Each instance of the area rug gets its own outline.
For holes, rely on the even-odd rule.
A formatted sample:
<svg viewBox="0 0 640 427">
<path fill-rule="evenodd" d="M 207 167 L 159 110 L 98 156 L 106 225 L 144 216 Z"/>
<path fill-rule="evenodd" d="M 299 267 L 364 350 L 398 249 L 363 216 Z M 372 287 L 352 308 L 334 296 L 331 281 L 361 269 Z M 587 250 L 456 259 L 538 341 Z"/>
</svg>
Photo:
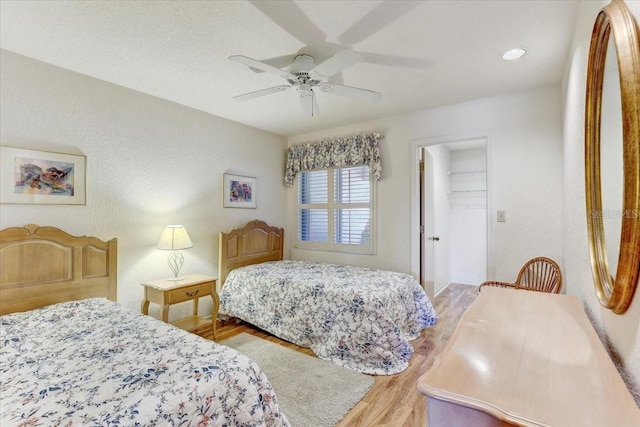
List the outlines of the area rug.
<svg viewBox="0 0 640 427">
<path fill-rule="evenodd" d="M 374 378 L 336 365 L 245 333 L 242 333 L 219 343 L 233 348 L 255 361 L 265 373 L 272 385 L 279 400 L 281 408 L 293 427 L 333 427 L 342 419 L 357 402 L 361 400 L 374 384 Z"/>
</svg>

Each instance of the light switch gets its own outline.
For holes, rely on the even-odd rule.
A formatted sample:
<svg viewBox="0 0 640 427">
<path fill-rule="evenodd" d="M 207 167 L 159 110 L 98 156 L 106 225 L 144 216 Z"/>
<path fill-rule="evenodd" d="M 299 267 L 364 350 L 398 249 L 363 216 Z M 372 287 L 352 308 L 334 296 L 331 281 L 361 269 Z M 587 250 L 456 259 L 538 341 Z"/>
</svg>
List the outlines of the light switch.
<svg viewBox="0 0 640 427">
<path fill-rule="evenodd" d="M 499 210 L 498 212 L 497 210 L 497 222 L 506 222 L 506 211 Z"/>
</svg>

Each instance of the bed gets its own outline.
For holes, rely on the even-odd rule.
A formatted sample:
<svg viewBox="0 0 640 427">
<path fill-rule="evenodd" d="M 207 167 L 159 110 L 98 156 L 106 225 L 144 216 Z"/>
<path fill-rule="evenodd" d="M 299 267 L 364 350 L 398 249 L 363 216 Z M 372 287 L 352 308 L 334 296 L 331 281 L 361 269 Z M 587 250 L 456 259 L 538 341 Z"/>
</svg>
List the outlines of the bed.
<svg viewBox="0 0 640 427">
<path fill-rule="evenodd" d="M 405 370 L 414 351 L 410 340 L 417 339 L 423 329 L 437 324 L 438 316 L 424 290 L 411 275 L 374 269 L 323 263 L 283 260 L 284 230 L 255 219 L 242 227 L 220 235 L 219 270 L 221 314 L 240 319 L 292 343 L 312 349 L 318 357 L 359 372 L 377 375 L 391 375 Z"/>
<path fill-rule="evenodd" d="M 0 425 L 121 425 L 221 426 L 226 425 L 259 426 L 288 426 L 269 381 L 256 364 L 235 351 L 123 307 L 116 302 L 117 278 L 117 240 L 113 239 L 106 242 L 94 237 L 76 237 L 54 227 L 31 225 L 0 230 L 0 421 Z"/>
</svg>

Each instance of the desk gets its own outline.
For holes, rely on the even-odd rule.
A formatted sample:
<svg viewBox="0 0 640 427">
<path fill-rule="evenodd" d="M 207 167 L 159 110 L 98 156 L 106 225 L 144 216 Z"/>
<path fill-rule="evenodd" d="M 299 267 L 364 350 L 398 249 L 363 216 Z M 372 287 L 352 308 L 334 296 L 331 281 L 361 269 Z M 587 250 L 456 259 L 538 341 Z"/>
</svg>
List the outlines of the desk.
<svg viewBox="0 0 640 427">
<path fill-rule="evenodd" d="M 485 287 L 461 318 L 453 335 L 440 355 L 436 356 L 433 366 L 419 379 L 418 388 L 427 398 L 427 427 L 486 426 L 506 426 L 511 425 L 569 427 L 601 426 L 640 427 L 640 412 L 584 312 L 576 297 L 528 291 Z"/>
<path fill-rule="evenodd" d="M 219 298 L 216 291 L 216 284 L 217 278 L 199 274 L 185 275 L 182 280 L 171 280 L 165 279 L 153 280 L 143 283 L 144 291 L 144 296 L 141 306 L 141 312 L 147 316 L 150 302 L 162 305 L 162 320 L 168 323 L 168 314 L 170 305 L 186 301 L 193 301 L 193 315 L 169 323 L 173 325 L 191 332 L 198 334 L 206 333 L 208 329 L 212 329 L 213 338 L 216 339 L 216 323 L 219 306 Z M 198 307 L 199 297 L 211 296 L 213 303 L 213 312 L 211 317 L 198 315 Z"/>
</svg>

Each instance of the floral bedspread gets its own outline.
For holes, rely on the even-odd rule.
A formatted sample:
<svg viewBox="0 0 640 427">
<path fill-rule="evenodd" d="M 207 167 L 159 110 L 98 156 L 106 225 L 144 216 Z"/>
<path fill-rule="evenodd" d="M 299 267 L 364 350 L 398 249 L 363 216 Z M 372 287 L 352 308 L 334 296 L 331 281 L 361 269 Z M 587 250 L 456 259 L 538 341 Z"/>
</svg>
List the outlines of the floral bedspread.
<svg viewBox="0 0 640 427">
<path fill-rule="evenodd" d="M 27 312 L 0 316 L 0 426 L 272 426 L 288 426 L 269 381 L 254 362 L 234 350 L 191 334 L 149 317 L 136 313 L 105 299 L 91 299 L 58 304 Z"/>
<path fill-rule="evenodd" d="M 360 372 L 379 375 L 387 375 L 404 371 L 413 352 L 410 341 L 419 337 L 422 329 L 436 324 L 438 316 L 422 287 L 412 276 L 394 272 L 349 266 L 299 261 L 277 261 L 242 267 L 229 272 L 221 292 L 221 313 L 242 319 L 283 339 L 313 350 L 318 357 Z"/>
</svg>

